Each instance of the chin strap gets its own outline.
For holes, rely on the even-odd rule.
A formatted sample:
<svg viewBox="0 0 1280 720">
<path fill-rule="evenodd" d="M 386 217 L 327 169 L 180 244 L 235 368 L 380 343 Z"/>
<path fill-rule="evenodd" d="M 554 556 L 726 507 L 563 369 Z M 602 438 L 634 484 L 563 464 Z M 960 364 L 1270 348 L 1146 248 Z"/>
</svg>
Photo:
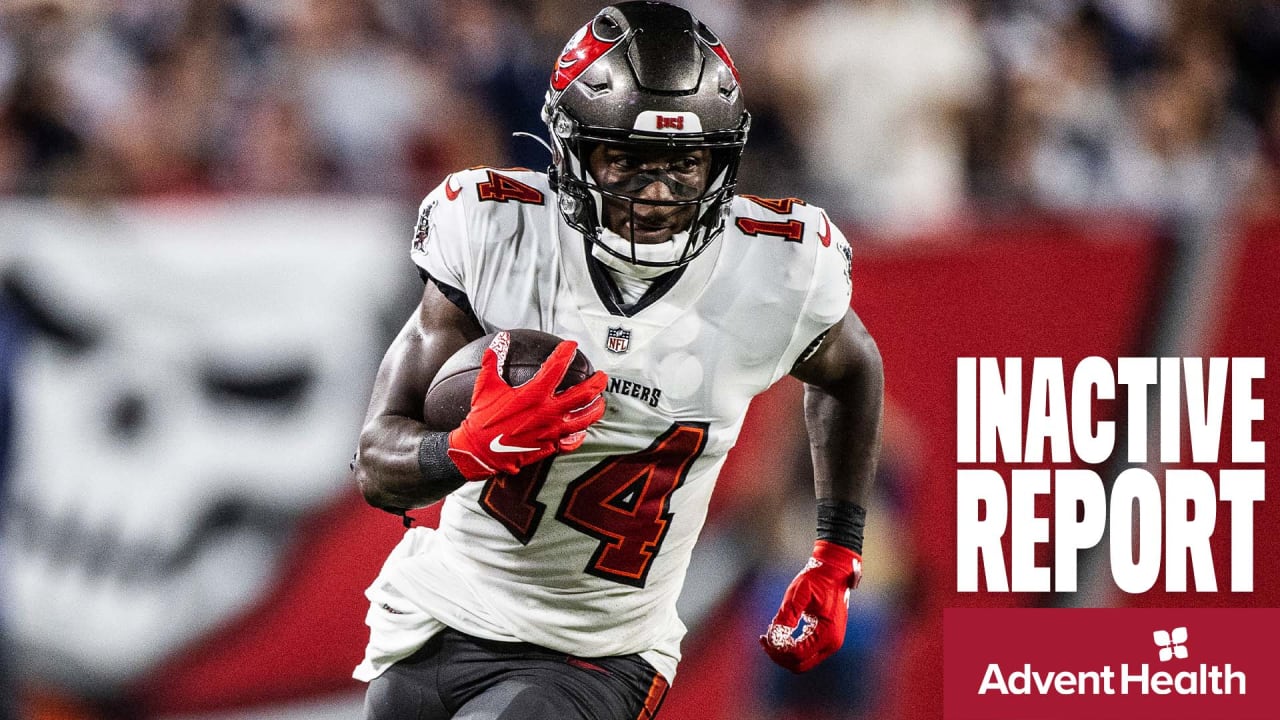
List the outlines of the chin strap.
<svg viewBox="0 0 1280 720">
<path fill-rule="evenodd" d="M 651 280 L 672 271 L 672 266 L 648 266 L 634 264 L 614 255 L 599 245 L 604 245 L 618 253 L 628 255 L 632 252 L 631 243 L 617 233 L 602 227 L 599 231 L 599 240 L 593 244 L 591 250 L 593 257 L 612 270 L 638 279 Z M 638 260 L 651 262 L 673 262 L 677 256 L 677 248 L 682 247 L 688 236 L 688 232 L 676 233 L 669 241 L 653 245 L 637 244 L 634 249 Z"/>
</svg>

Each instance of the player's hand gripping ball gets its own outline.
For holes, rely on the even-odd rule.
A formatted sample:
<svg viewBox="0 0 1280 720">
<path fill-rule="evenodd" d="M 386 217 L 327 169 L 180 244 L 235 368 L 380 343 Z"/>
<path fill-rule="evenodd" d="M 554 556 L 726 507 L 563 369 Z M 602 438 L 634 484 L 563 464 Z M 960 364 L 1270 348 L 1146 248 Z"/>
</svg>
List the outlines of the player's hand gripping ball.
<svg viewBox="0 0 1280 720">
<path fill-rule="evenodd" d="M 766 653 L 778 664 L 796 673 L 806 672 L 836 652 L 842 645 L 846 630 L 849 594 L 860 582 L 862 571 L 862 557 L 853 550 L 819 539 L 809 561 L 788 587 L 779 610 L 760 641 Z"/>
<path fill-rule="evenodd" d="M 504 330 L 475 340 L 462 348 L 441 366 L 424 399 L 424 418 L 430 430 L 450 431 L 448 454 L 467 480 L 482 480 L 498 474 L 513 474 L 523 467 L 556 453 L 574 450 L 582 444 L 588 427 L 603 416 L 605 403 L 602 395 L 608 376 L 594 369 L 574 343 L 534 329 Z"/>
</svg>

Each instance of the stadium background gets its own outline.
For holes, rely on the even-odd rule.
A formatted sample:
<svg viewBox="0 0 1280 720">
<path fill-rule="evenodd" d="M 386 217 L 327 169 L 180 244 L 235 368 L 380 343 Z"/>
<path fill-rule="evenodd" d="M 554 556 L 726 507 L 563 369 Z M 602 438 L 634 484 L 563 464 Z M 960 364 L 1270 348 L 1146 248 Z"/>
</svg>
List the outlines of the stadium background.
<svg viewBox="0 0 1280 720">
<path fill-rule="evenodd" d="M 343 477 L 377 359 L 419 292 L 406 252 L 416 202 L 449 171 L 478 164 L 546 166 L 545 150 L 512 131 L 543 132 L 536 115 L 551 63 L 565 40 L 597 9 L 596 3 L 396 0 L 8 0 L 0 5 L 0 560 L 1 718 L 341 718 L 356 715 L 360 689 L 347 678 L 364 645 L 362 590 L 401 531 L 397 520 L 365 507 Z M 855 243 L 854 304 L 880 343 L 888 374 L 885 452 L 867 540 L 868 578 L 856 597 L 846 649 L 816 672 L 796 679 L 770 666 L 754 642 L 811 541 L 812 509 L 796 383 L 785 381 L 757 402 L 723 479 L 685 597 L 686 659 L 663 718 L 932 718 L 941 715 L 941 608 L 960 606 L 1271 606 L 1280 602 L 1276 502 L 1258 507 L 1254 593 L 1122 594 L 1111 587 L 1104 557 L 1087 556 L 1081 592 L 1064 595 L 954 593 L 954 366 L 959 355 L 1061 356 L 1069 364 L 1095 355 L 1280 355 L 1280 92 L 1280 5 L 1262 0 L 853 0 L 684 2 L 723 37 L 742 73 L 754 124 L 739 188 L 763 196 L 798 196 L 827 208 Z M 1271 407 L 1257 434 L 1276 444 L 1280 396 L 1273 366 L 1259 388 Z"/>
</svg>

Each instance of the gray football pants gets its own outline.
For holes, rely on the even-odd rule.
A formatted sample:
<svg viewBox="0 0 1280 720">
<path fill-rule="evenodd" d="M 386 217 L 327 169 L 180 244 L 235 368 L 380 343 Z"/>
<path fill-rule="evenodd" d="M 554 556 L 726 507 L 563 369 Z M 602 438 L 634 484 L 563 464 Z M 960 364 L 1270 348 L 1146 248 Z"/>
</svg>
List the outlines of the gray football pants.
<svg viewBox="0 0 1280 720">
<path fill-rule="evenodd" d="M 638 656 L 581 659 L 525 643 L 509 643 L 480 640 L 453 630 L 444 630 L 413 655 L 397 663 L 368 685 L 365 702 L 365 720 L 652 720 L 656 715 L 668 685 L 664 678 Z"/>
</svg>

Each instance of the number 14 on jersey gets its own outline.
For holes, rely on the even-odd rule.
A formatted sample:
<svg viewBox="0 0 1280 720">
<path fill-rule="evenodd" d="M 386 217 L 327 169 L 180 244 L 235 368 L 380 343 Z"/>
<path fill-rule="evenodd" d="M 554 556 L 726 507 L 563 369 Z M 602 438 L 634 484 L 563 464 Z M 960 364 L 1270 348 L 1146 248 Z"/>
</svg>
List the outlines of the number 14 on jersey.
<svg viewBox="0 0 1280 720">
<path fill-rule="evenodd" d="M 670 506 L 671 495 L 683 483 L 693 463 L 706 446 L 707 423 L 674 423 L 645 450 L 608 457 L 569 483 L 555 516 L 560 522 L 600 541 L 583 570 L 590 575 L 641 588 L 665 537 L 672 517 Z M 525 467 L 515 476 L 497 476 L 486 482 L 479 503 L 488 514 L 504 525 L 521 544 L 527 544 L 536 532 L 547 506 L 536 499 L 544 486 L 554 458 Z"/>
</svg>

